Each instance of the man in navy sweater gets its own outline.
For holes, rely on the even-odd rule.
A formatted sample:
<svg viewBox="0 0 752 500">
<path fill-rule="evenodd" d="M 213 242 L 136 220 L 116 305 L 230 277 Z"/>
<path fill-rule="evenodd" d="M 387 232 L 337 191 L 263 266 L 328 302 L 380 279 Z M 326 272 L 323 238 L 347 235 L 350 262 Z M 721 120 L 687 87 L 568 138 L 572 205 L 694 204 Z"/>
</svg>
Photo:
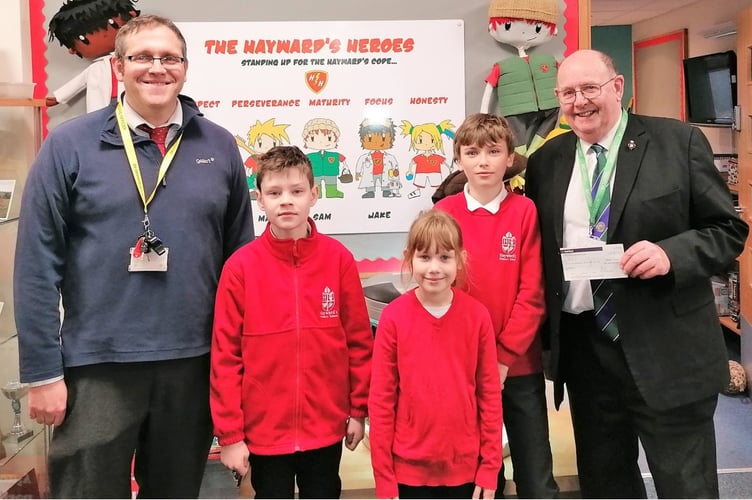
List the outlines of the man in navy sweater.
<svg viewBox="0 0 752 500">
<path fill-rule="evenodd" d="M 50 133 L 31 169 L 22 203 L 14 276 L 15 310 L 19 340 L 21 380 L 31 384 L 29 399 L 30 418 L 55 427 L 48 458 L 51 495 L 57 498 L 112 497 L 131 498 L 130 466 L 135 452 L 135 474 L 141 497 L 197 497 L 212 437 L 208 397 L 208 376 L 214 296 L 223 263 L 235 249 L 253 238 L 250 205 L 242 162 L 232 134 L 201 116 L 194 101 L 179 94 L 187 77 L 186 42 L 173 22 L 157 16 L 135 17 L 117 32 L 114 71 L 126 90 L 116 104 L 65 123 Z"/>
</svg>

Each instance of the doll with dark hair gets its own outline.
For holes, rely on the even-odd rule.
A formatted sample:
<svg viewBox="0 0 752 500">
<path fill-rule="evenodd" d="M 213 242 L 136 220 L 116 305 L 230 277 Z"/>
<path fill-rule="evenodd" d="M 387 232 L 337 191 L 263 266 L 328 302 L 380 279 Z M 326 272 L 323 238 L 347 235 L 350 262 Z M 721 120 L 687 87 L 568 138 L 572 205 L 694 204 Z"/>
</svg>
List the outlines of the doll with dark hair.
<svg viewBox="0 0 752 500">
<path fill-rule="evenodd" d="M 395 193 L 389 185 L 389 171 L 397 171 L 398 180 L 398 163 L 395 156 L 386 151 L 394 146 L 395 128 L 392 118 L 383 117 L 372 120 L 367 118 L 362 121 L 359 128 L 359 135 L 362 147 L 367 152 L 360 156 L 356 164 L 355 180 L 359 182 L 358 188 L 366 190 L 361 198 L 374 198 L 377 184 L 379 184 L 383 198 L 397 197 Z"/>
<path fill-rule="evenodd" d="M 67 102 L 86 88 L 86 108 L 88 112 L 107 106 L 118 94 L 118 83 L 111 70 L 110 59 L 115 46 L 115 37 L 118 30 L 130 19 L 139 15 L 140 11 L 136 10 L 134 4 L 137 0 L 68 0 L 49 21 L 49 42 L 57 39 L 72 55 L 91 60 L 91 65 L 78 75 L 54 91 L 46 100 L 49 106 Z"/>
</svg>

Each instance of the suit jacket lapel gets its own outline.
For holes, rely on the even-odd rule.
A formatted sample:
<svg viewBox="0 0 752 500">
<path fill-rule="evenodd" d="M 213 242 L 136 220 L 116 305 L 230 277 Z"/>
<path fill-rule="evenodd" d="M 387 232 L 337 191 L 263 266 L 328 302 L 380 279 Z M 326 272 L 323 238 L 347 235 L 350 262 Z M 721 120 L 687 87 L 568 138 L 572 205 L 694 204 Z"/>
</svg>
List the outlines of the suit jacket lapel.
<svg viewBox="0 0 752 500">
<path fill-rule="evenodd" d="M 633 115 L 629 115 L 628 123 L 622 141 L 619 147 L 614 181 L 611 199 L 611 205 L 609 218 L 608 241 L 615 234 L 622 217 L 626 203 L 631 193 L 642 162 L 642 159 L 648 148 L 649 140 L 642 125 Z"/>
</svg>

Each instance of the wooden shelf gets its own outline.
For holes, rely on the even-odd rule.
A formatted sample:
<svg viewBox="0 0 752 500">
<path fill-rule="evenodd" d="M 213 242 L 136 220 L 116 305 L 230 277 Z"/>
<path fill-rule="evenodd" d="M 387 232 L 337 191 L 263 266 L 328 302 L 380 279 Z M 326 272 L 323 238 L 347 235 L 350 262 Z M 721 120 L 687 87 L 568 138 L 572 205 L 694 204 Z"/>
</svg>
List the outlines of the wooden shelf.
<svg viewBox="0 0 752 500">
<path fill-rule="evenodd" d="M 720 316 L 719 318 L 722 326 L 737 334 L 737 335 L 741 335 L 741 330 L 737 326 L 736 322 L 732 320 L 730 316 Z"/>
<path fill-rule="evenodd" d="M 46 107 L 46 99 L 18 98 L 0 98 L 0 106 L 10 106 L 12 107 L 19 106 Z"/>
</svg>

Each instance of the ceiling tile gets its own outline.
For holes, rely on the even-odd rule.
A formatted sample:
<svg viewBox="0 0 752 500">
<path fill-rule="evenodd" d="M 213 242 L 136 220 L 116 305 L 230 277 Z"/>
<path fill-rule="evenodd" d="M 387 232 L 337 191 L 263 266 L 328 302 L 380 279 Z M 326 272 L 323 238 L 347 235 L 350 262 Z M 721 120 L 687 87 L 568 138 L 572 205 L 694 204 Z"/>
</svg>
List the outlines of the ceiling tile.
<svg viewBox="0 0 752 500">
<path fill-rule="evenodd" d="M 661 15 L 676 9 L 685 7 L 694 2 L 690 0 L 591 0 L 591 25 L 595 26 L 616 25 L 629 25 Z"/>
</svg>

